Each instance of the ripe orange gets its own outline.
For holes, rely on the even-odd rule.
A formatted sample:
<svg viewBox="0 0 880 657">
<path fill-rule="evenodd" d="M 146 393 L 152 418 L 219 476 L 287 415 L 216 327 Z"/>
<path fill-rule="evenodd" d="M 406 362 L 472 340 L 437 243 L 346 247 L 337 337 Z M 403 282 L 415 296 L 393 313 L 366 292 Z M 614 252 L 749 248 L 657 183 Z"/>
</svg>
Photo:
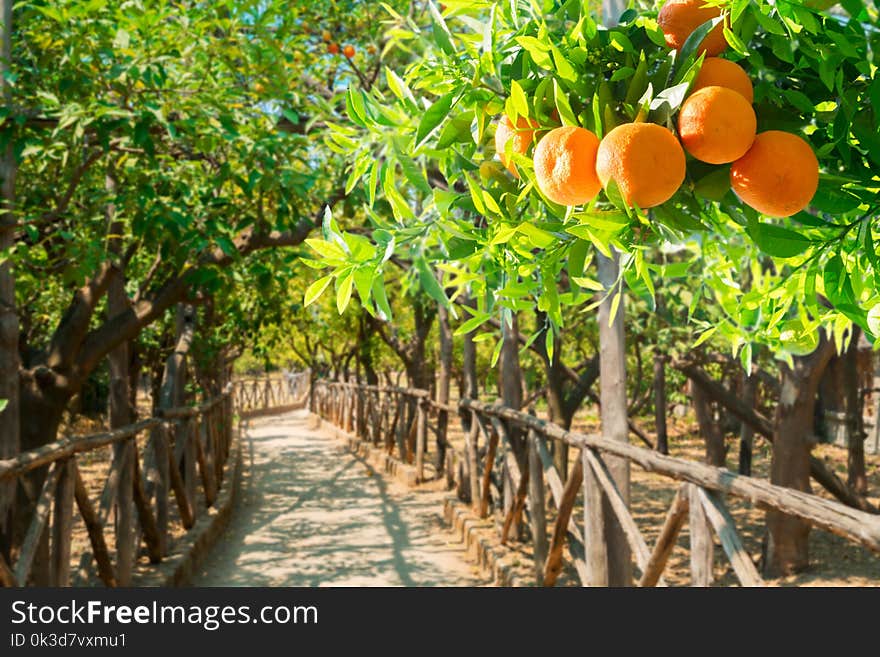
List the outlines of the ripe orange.
<svg viewBox="0 0 880 657">
<path fill-rule="evenodd" d="M 534 169 L 537 184 L 544 195 L 553 202 L 567 206 L 581 205 L 589 201 L 597 195 L 601 188 L 596 172 L 596 158 L 600 140 L 595 134 L 583 128 L 571 126 L 552 129 L 539 142 L 534 153 Z"/>
<path fill-rule="evenodd" d="M 667 45 L 671 48 L 680 50 L 692 32 L 705 22 L 721 15 L 719 7 L 703 7 L 705 0 L 668 0 L 659 12 L 657 22 L 663 32 Z M 705 51 L 708 56 L 714 56 L 724 51 L 727 46 L 726 40 L 723 34 L 723 23 L 719 23 L 706 37 L 701 44 L 700 52 Z"/>
<path fill-rule="evenodd" d="M 322 37 L 323 41 L 329 43 L 332 39 L 332 35 L 330 31 L 326 30 L 322 32 Z"/>
<path fill-rule="evenodd" d="M 345 57 L 350 59 L 354 57 L 355 55 L 355 49 L 354 47 L 350 45 L 346 45 L 343 49 L 343 53 Z"/>
<path fill-rule="evenodd" d="M 511 142 L 511 153 L 525 154 L 532 142 L 535 130 L 538 125 L 534 120 L 530 120 L 523 117 L 518 117 L 516 130 L 509 117 L 504 115 L 497 125 L 495 135 L 495 143 L 496 151 L 501 161 L 515 177 L 519 177 L 514 162 L 506 157 L 506 148 L 509 141 Z"/>
<path fill-rule="evenodd" d="M 808 207 L 818 187 L 819 173 L 818 161 L 809 143 L 796 135 L 780 131 L 767 131 L 757 135 L 752 146 L 746 154 L 732 165 L 730 175 L 732 188 L 744 203 L 764 214 L 773 217 L 788 217 Z"/>
<path fill-rule="evenodd" d="M 333 55 L 335 55 L 339 54 L 340 50 L 339 45 L 336 43 L 330 43 L 328 46 L 328 52 Z"/>
<path fill-rule="evenodd" d="M 688 97 L 681 108 L 678 121 L 679 133 L 685 149 L 698 160 L 712 164 L 724 164 L 739 159 L 748 151 L 754 141 L 757 127 L 756 115 L 750 103 L 740 94 L 733 90 L 718 86 L 710 86 L 702 89 Z"/>
<path fill-rule="evenodd" d="M 754 92 L 752 83 L 746 72 L 734 62 L 726 59 L 714 57 L 708 57 L 704 61 L 691 89 L 692 93 L 709 86 L 719 86 L 734 90 L 739 93 L 751 104 L 754 99 Z"/>
<path fill-rule="evenodd" d="M 631 123 L 618 126 L 609 132 L 599 146 L 596 163 L 598 176 L 603 186 L 607 186 L 611 179 L 615 181 L 625 202 L 629 205 L 637 205 L 641 208 L 649 208 L 663 203 L 673 196 L 684 180 L 686 169 L 685 155 L 679 142 L 671 131 L 655 123 Z"/>
</svg>

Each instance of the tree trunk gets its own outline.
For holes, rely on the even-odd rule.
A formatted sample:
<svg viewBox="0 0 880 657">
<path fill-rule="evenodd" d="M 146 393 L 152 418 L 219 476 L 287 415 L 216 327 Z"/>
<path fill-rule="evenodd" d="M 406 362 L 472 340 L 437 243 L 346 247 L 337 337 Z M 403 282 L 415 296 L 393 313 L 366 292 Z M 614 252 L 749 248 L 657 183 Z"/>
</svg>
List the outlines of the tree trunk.
<svg viewBox="0 0 880 657">
<path fill-rule="evenodd" d="M 117 428 L 131 424 L 134 418 L 133 409 L 130 405 L 130 369 L 129 342 L 123 341 L 108 354 L 110 382 L 109 380 L 109 419 L 111 429 Z M 125 311 L 129 306 L 129 299 L 125 290 L 125 275 L 114 276 L 109 286 L 107 295 L 107 318 L 111 318 Z M 116 220 L 116 211 L 115 204 L 110 202 L 105 209 L 108 223 L 108 251 L 115 260 L 122 256 L 122 223 Z M 116 193 L 117 185 L 112 168 L 107 174 L 105 184 L 107 190 L 111 195 Z"/>
<path fill-rule="evenodd" d="M 462 398 L 477 400 L 479 398 L 478 385 L 477 360 L 476 346 L 473 339 L 476 334 L 476 330 L 463 334 L 462 353 L 462 379 L 463 383 L 461 395 Z M 467 412 L 462 412 L 461 417 L 462 425 L 465 432 L 469 431 L 471 419 L 471 414 Z M 473 301 L 469 299 L 466 303 L 469 307 L 475 307 Z"/>
<path fill-rule="evenodd" d="M 863 398 L 861 392 L 859 369 L 859 340 L 861 332 L 859 328 L 854 328 L 849 347 L 843 357 L 844 391 L 847 422 L 846 427 L 847 449 L 847 483 L 857 494 L 866 495 L 868 488 L 865 460 L 864 441 L 866 437 L 863 424 Z"/>
<path fill-rule="evenodd" d="M 810 493 L 810 454 L 814 441 L 814 407 L 818 383 L 835 348 L 823 335 L 819 346 L 811 355 L 794 357 L 793 368 L 785 364 L 781 365 L 781 393 L 774 420 L 774 435 L 772 447 L 771 483 Z M 765 575 L 773 577 L 801 571 L 809 565 L 809 553 L 808 544 L 810 525 L 794 517 L 771 509 L 767 514 L 767 541 L 764 567 Z"/>
<path fill-rule="evenodd" d="M 739 473 L 745 476 L 751 476 L 752 453 L 754 437 L 754 429 L 748 422 L 742 422 L 740 430 Z M 741 375 L 741 387 L 743 403 L 750 409 L 754 409 L 756 398 L 757 379 L 744 370 Z"/>
<path fill-rule="evenodd" d="M 668 439 L 666 413 L 667 398 L 666 393 L 665 362 L 665 356 L 656 348 L 653 360 L 654 380 L 654 408 L 656 435 L 657 435 L 656 446 L 657 451 L 665 455 L 669 453 L 668 446 Z"/>
<path fill-rule="evenodd" d="M 7 405 L 0 413 L 0 460 L 13 457 L 20 452 L 19 355 L 19 322 L 15 297 L 14 277 L 10 262 L 0 263 L 0 400 Z M 15 184 L 17 169 L 13 143 L 10 139 L 0 161 L 0 241 L 0 252 L 8 249 L 14 244 L 15 204 Z M 2 46 L 0 50 L 0 79 L 5 107 L 12 107 L 12 88 L 6 76 L 10 68 L 12 28 L 12 12 L 14 0 L 0 0 L 0 11 L 3 21 Z M 12 538 L 16 484 L 14 480 L 0 483 L 0 554 L 9 560 Z M 14 129 L 8 120 L 3 128 L 8 131 Z"/>
<path fill-rule="evenodd" d="M 600 378 L 601 423 L 603 437 L 627 443 L 629 434 L 626 392 L 626 349 L 624 329 L 623 299 L 619 304 L 613 316 L 611 311 L 613 295 L 605 299 L 599 307 Z M 610 586 L 630 586 L 632 582 L 632 568 L 630 550 L 623 530 L 605 495 L 602 495 L 602 509 L 607 569 L 607 581 Z M 625 458 L 605 457 L 606 464 L 625 503 L 629 506 L 630 494 L 630 464 Z M 613 259 L 597 254 L 599 280 L 607 291 L 613 289 L 619 274 L 619 254 L 615 253 Z"/>
<path fill-rule="evenodd" d="M 706 463 L 720 467 L 725 467 L 726 455 L 723 432 L 719 423 L 716 419 L 712 402 L 701 387 L 691 382 L 690 386 L 692 400 L 700 431 L 705 443 Z"/>
<path fill-rule="evenodd" d="M 439 379 L 437 383 L 437 401 L 441 404 L 448 404 L 449 402 L 453 352 L 452 331 L 450 326 L 448 310 L 442 304 L 438 309 L 438 322 L 440 349 L 440 362 Z M 448 426 L 448 412 L 441 409 L 438 414 L 437 425 L 436 455 L 435 466 L 438 478 L 443 474 L 445 464 L 447 443 L 446 439 Z"/>
</svg>

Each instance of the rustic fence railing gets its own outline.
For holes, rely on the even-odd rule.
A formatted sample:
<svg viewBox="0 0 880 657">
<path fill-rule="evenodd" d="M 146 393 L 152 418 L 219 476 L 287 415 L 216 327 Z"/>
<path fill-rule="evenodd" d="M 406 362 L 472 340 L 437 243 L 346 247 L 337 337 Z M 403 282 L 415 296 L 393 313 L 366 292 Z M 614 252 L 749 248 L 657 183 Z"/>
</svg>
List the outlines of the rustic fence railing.
<svg viewBox="0 0 880 657">
<path fill-rule="evenodd" d="M 400 460 L 415 465 L 417 480 L 423 481 L 428 432 L 428 413 L 433 407 L 428 392 L 423 390 L 364 385 L 352 383 L 318 381 L 312 388 L 310 407 L 313 412 L 330 421 L 345 431 L 353 433 L 375 445 L 382 445 L 390 455 L 396 453 Z"/>
<path fill-rule="evenodd" d="M 693 584 L 704 585 L 712 581 L 712 531 L 716 535 L 738 581 L 747 587 L 765 584 L 742 542 L 726 502 L 727 495 L 742 498 L 765 509 L 775 509 L 840 536 L 880 554 L 880 518 L 837 502 L 701 463 L 663 455 L 652 450 L 590 434 L 572 432 L 521 411 L 464 398 L 455 406 L 432 402 L 427 391 L 372 387 L 348 383 L 316 383 L 312 392 L 311 410 L 360 438 L 398 450 L 401 458 L 423 459 L 427 442 L 426 426 L 431 413 L 459 414 L 470 420 L 463 452 L 447 462 L 458 460 L 462 468 L 447 468 L 448 481 L 482 518 L 497 511 L 502 543 L 526 517 L 535 560 L 535 580 L 539 585 L 554 586 L 562 570 L 564 545 L 583 585 L 602 585 L 608 582 L 608 567 L 602 551 L 589 548 L 608 539 L 600 507 L 610 508 L 630 550 L 638 572 L 637 583 L 642 586 L 664 585 L 662 576 L 685 520 L 690 522 L 690 556 Z M 620 459 L 681 483 L 654 544 L 649 545 L 617 486 L 605 459 Z M 552 457 L 552 443 L 563 443 L 580 450 L 580 458 L 566 479 L 557 470 Z M 551 526 L 547 520 L 545 492 L 548 488 L 557 514 Z M 584 510 L 583 522 L 578 523 L 571 514 L 581 493 Z M 483 450 L 476 447 L 480 433 L 485 441 Z M 400 440 L 415 435 L 415 441 Z M 521 440 L 517 449 L 512 441 Z"/>
<path fill-rule="evenodd" d="M 151 564 L 159 564 L 169 552 L 172 534 L 192 528 L 203 509 L 214 505 L 226 472 L 225 467 L 232 446 L 235 414 L 241 419 L 305 403 L 309 386 L 309 373 L 287 374 L 280 379 L 233 382 L 222 394 L 197 406 L 165 409 L 156 416 L 116 430 L 87 436 L 67 437 L 0 462 L 0 481 L 16 480 L 35 502 L 23 540 L 11 562 L 0 553 L 0 584 L 7 586 L 69 586 L 74 576 L 78 583 L 91 583 L 93 570 L 104 586 L 128 586 L 142 547 Z M 98 500 L 93 500 L 78 464 L 78 456 L 113 445 L 112 459 Z M 79 511 L 92 549 L 83 551 L 75 568 L 71 545 L 75 512 Z"/>
</svg>

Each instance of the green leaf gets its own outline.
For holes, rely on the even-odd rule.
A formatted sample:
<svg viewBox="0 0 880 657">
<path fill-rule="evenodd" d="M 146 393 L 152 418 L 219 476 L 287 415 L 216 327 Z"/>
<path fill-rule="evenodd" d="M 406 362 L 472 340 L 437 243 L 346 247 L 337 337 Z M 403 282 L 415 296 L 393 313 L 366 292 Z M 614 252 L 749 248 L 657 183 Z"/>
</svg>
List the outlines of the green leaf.
<svg viewBox="0 0 880 657">
<path fill-rule="evenodd" d="M 432 298 L 445 306 L 449 306 L 449 301 L 443 289 L 438 282 L 426 260 L 420 256 L 416 261 L 420 284 L 423 290 Z"/>
<path fill-rule="evenodd" d="M 490 366 L 494 368 L 496 365 L 500 356 L 501 350 L 503 344 L 503 340 L 498 340 L 494 349 L 491 357 Z"/>
<path fill-rule="evenodd" d="M 567 269 L 570 277 L 579 277 L 583 275 L 585 266 L 586 258 L 589 248 L 589 241 L 582 239 L 575 239 L 569 250 L 568 259 L 568 265 Z"/>
<path fill-rule="evenodd" d="M 425 112 L 420 121 L 416 137 L 416 148 L 419 148 L 431 134 L 443 121 L 448 115 L 458 96 L 458 92 L 452 92 L 440 98 L 429 108 Z"/>
<path fill-rule="evenodd" d="M 723 19 L 723 17 L 717 17 L 707 21 L 694 30 L 686 40 L 679 53 L 678 52 L 677 62 L 686 63 L 695 54 L 705 38 Z"/>
<path fill-rule="evenodd" d="M 461 324 L 454 333 L 455 337 L 470 333 L 478 328 L 483 324 L 490 319 L 491 315 L 488 313 L 477 313 L 475 316 Z"/>
<path fill-rule="evenodd" d="M 725 25 L 723 28 L 723 34 L 727 42 L 735 52 L 743 56 L 748 56 L 749 53 L 747 45 L 730 29 Z"/>
<path fill-rule="evenodd" d="M 723 198 L 731 188 L 729 167 L 723 167 L 708 174 L 695 183 L 694 192 L 698 195 L 709 200 L 718 202 L 722 200 Z"/>
<path fill-rule="evenodd" d="M 428 7 L 431 15 L 433 26 L 433 33 L 435 40 L 440 48 L 448 54 L 454 54 L 456 50 L 452 40 L 452 35 L 444 19 L 438 10 L 433 0 L 428 0 Z"/>
<path fill-rule="evenodd" d="M 528 222 L 526 222 L 518 226 L 518 232 L 526 236 L 532 244 L 534 246 L 541 249 L 546 249 L 553 245 L 557 240 L 556 236 Z"/>
<path fill-rule="evenodd" d="M 867 318 L 867 327 L 874 338 L 880 337 L 880 304 L 876 304 L 868 311 Z M 0 411 L 2 411 L 2 407 L 0 407 Z"/>
<path fill-rule="evenodd" d="M 352 272 L 350 272 L 341 278 L 337 278 L 336 285 L 336 302 L 338 313 L 341 315 L 347 307 L 351 298 L 354 282 Z"/>
<path fill-rule="evenodd" d="M 8 404 L 8 400 L 4 399 L 0 399 L 0 413 L 2 413 L 6 408 Z"/>
<path fill-rule="evenodd" d="M 327 275 L 313 282 L 307 289 L 304 296 L 304 305 L 308 306 L 318 299 L 328 286 L 333 279 L 333 275 Z"/>
<path fill-rule="evenodd" d="M 699 338 L 692 344 L 692 349 L 695 349 L 707 341 L 718 330 L 718 326 L 712 326 L 701 334 Z"/>
<path fill-rule="evenodd" d="M 782 258 L 789 258 L 797 256 L 803 253 L 811 246 L 812 242 L 809 238 L 795 231 L 773 224 L 750 221 L 748 228 L 748 233 L 757 246 L 765 253 L 772 256 Z"/>
<path fill-rule="evenodd" d="M 385 69 L 386 79 L 390 90 L 403 102 L 412 104 L 412 106 L 417 106 L 417 102 L 406 82 L 402 79 L 392 70 L 386 66 Z"/>
<path fill-rule="evenodd" d="M 553 66 L 552 60 L 550 56 L 550 50 L 549 46 L 535 37 L 523 36 L 518 36 L 515 40 L 528 52 L 535 64 L 539 67 L 547 70 L 551 70 Z"/>
<path fill-rule="evenodd" d="M 511 80 L 511 95 L 510 97 L 517 115 L 521 117 L 529 117 L 529 110 L 528 101 L 525 93 L 519 83 L 515 80 Z"/>
<path fill-rule="evenodd" d="M 372 288 L 372 296 L 375 302 L 380 315 L 380 319 L 387 321 L 391 321 L 393 316 L 387 297 L 383 277 L 381 276 L 376 276 L 373 281 Z"/>
</svg>

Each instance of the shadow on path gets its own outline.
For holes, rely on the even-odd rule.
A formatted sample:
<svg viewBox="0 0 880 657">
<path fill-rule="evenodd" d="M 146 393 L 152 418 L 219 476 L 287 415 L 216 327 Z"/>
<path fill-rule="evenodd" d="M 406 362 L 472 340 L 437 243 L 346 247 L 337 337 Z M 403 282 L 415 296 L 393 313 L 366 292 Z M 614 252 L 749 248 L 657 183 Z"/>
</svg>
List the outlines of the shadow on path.
<svg viewBox="0 0 880 657">
<path fill-rule="evenodd" d="M 363 460 L 348 452 L 341 441 L 311 427 L 307 411 L 296 412 L 255 422 L 248 431 L 248 456 L 242 495 L 227 530 L 192 583 L 197 586 L 465 586 L 486 584 L 475 568 L 464 560 L 462 546 L 441 526 L 442 492 L 412 491 L 373 473 Z"/>
</svg>

